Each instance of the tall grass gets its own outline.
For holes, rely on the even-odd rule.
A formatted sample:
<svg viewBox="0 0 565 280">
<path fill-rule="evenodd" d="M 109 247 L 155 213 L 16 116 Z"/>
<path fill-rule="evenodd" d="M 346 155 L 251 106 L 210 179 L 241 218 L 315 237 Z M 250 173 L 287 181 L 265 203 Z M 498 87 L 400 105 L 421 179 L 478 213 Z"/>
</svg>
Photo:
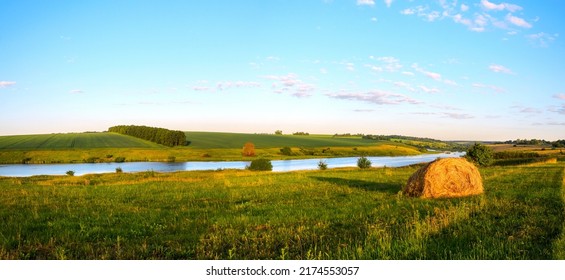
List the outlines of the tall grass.
<svg viewBox="0 0 565 280">
<path fill-rule="evenodd" d="M 162 174 L 151 172 L 132 174 L 120 173 L 74 177 L 54 176 L 38 176 L 27 178 L 0 178 L 0 259 L 547 259 L 563 257 L 564 247 L 563 164 L 511 167 L 493 167 L 482 169 L 486 191 L 484 195 L 466 198 L 433 200 L 406 198 L 398 192 L 417 167 L 366 169 L 338 169 L 281 173 L 240 171 L 185 172 Z"/>
</svg>

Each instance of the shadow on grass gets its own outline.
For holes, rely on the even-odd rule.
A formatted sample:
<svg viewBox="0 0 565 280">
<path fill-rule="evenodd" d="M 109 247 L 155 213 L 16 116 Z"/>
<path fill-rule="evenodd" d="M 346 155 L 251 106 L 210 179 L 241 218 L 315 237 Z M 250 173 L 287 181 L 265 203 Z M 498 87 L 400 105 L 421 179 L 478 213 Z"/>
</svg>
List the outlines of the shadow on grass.
<svg viewBox="0 0 565 280">
<path fill-rule="evenodd" d="M 380 192 L 390 194 L 395 194 L 399 192 L 402 186 L 397 183 L 387 183 L 366 181 L 353 179 L 347 179 L 331 177 L 310 177 L 320 181 L 342 186 L 348 186 L 346 187 L 356 188 L 368 191 Z"/>
</svg>

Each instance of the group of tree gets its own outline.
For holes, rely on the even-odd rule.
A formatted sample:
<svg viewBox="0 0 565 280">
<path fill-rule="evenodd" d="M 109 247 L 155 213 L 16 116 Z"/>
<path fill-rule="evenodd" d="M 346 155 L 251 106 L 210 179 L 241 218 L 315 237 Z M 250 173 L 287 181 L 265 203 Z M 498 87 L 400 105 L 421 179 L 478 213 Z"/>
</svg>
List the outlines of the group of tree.
<svg viewBox="0 0 565 280">
<path fill-rule="evenodd" d="M 175 146 L 185 146 L 190 143 L 186 140 L 186 135 L 184 132 L 162 128 L 144 126 L 126 125 L 118 125 L 118 126 L 109 127 L 108 131 L 111 132 L 122 134 L 150 141 L 159 144 L 172 147 Z"/>
<path fill-rule="evenodd" d="M 518 139 L 514 140 L 510 140 L 503 142 L 504 144 L 525 145 L 550 145 L 555 148 L 561 148 L 565 147 L 565 140 L 561 140 L 553 141 L 553 142 L 541 139 Z"/>
</svg>

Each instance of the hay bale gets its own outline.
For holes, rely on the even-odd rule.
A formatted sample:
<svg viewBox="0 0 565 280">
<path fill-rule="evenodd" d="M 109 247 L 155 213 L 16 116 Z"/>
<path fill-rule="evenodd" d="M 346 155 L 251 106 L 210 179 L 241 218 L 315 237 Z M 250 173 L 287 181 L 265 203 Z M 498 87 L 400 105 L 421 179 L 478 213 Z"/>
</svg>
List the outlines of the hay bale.
<svg viewBox="0 0 565 280">
<path fill-rule="evenodd" d="M 436 160 L 424 166 L 414 173 L 409 179 L 407 185 L 403 188 L 403 193 L 408 196 L 427 198 L 435 198 L 458 197 L 481 194 L 483 191 L 482 179 L 477 167 L 463 158 L 446 158 Z"/>
</svg>

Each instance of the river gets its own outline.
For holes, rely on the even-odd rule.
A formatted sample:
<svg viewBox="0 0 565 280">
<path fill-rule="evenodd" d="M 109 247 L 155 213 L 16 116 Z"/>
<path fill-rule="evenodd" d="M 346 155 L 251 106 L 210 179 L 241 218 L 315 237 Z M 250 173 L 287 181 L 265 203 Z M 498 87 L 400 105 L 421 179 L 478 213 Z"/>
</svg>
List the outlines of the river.
<svg viewBox="0 0 565 280">
<path fill-rule="evenodd" d="M 105 163 L 57 164 L 8 164 L 0 165 L 0 176 L 25 177 L 37 175 L 65 175 L 67 171 L 73 171 L 76 176 L 95 173 L 109 173 L 116 172 L 116 168 L 121 168 L 123 172 L 141 172 L 146 171 L 165 172 L 186 171 L 207 170 L 230 169 L 244 169 L 251 161 L 216 161 L 212 162 L 198 161 L 192 162 L 177 162 L 173 163 L 161 162 L 139 162 Z M 272 160 L 273 171 L 278 172 L 305 170 L 314 170 L 318 168 L 319 161 L 322 160 L 327 164 L 328 168 L 349 167 L 353 167 L 357 166 L 358 157 L 344 157 L 340 158 L 282 160 Z M 460 157 L 465 153 L 451 153 L 428 154 L 413 156 L 379 157 L 367 157 L 372 163 L 372 167 L 400 167 L 419 163 L 430 162 L 439 157 L 443 158 L 448 157 Z"/>
</svg>

